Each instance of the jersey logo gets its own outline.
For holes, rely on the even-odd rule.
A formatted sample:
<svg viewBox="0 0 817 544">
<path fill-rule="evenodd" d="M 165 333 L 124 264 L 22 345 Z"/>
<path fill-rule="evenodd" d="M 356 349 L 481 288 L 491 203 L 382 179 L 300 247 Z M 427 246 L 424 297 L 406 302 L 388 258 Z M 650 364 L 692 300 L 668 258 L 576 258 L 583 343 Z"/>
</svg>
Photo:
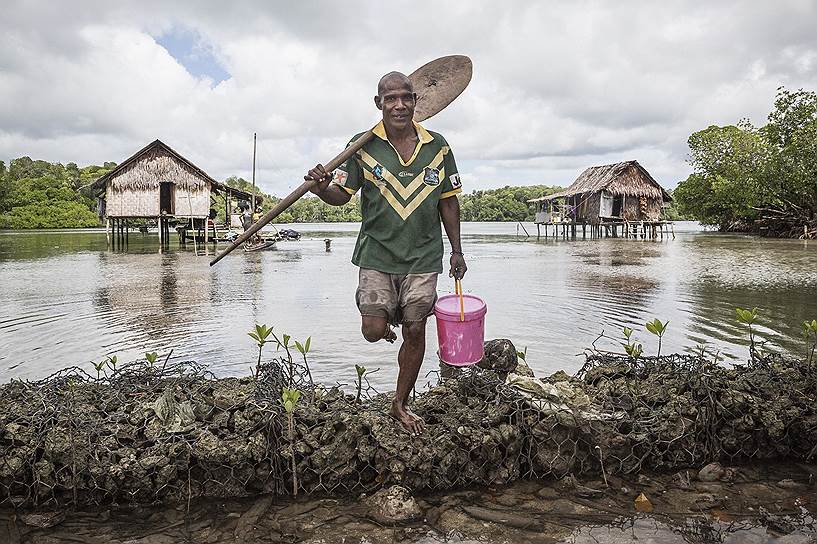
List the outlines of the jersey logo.
<svg viewBox="0 0 817 544">
<path fill-rule="evenodd" d="M 423 181 L 426 184 L 430 186 L 435 186 L 439 185 L 440 181 L 440 170 L 436 168 L 428 167 L 425 169 Z"/>
<path fill-rule="evenodd" d="M 457 189 L 461 187 L 461 182 L 460 177 L 458 173 L 453 173 L 455 174 L 450 175 L 450 179 L 452 186 L 453 189 Z"/>
<path fill-rule="evenodd" d="M 377 164 L 372 170 L 372 172 L 374 176 L 377 180 L 383 180 L 383 167 L 379 164 Z"/>
<path fill-rule="evenodd" d="M 336 170 L 334 178 L 335 183 L 345 187 L 348 177 L 348 173 L 342 170 Z"/>
</svg>

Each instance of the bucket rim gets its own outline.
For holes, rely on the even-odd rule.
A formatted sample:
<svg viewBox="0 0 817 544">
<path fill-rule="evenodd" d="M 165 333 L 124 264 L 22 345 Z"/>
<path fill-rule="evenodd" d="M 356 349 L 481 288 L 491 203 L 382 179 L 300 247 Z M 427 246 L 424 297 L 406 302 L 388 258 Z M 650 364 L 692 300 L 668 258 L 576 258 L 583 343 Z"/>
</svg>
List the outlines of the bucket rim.
<svg viewBox="0 0 817 544">
<path fill-rule="evenodd" d="M 480 303 L 481 307 L 475 310 L 467 311 L 465 313 L 466 320 L 470 320 L 477 319 L 483 316 L 487 313 L 487 305 L 483 299 L 475 295 L 469 294 L 463 294 L 463 298 L 468 298 L 476 301 Z M 460 315 L 459 310 L 451 312 L 444 309 L 439 306 L 439 303 L 444 300 L 458 297 L 460 295 L 452 294 L 440 296 L 434 307 L 434 312 L 436 316 L 441 317 L 441 316 L 455 318 L 459 322 Z"/>
</svg>

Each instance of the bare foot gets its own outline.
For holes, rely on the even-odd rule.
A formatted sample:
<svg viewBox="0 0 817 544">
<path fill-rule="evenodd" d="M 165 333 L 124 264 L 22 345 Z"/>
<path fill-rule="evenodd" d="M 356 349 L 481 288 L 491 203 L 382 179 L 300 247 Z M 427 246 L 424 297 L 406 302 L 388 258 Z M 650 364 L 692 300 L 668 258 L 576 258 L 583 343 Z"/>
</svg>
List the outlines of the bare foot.
<svg viewBox="0 0 817 544">
<path fill-rule="evenodd" d="M 396 333 L 391 327 L 392 326 L 387 325 L 387 329 L 385 334 L 384 335 L 383 339 L 390 343 L 394 343 L 397 338 L 397 334 Z"/>
<path fill-rule="evenodd" d="M 417 436 L 423 433 L 425 426 L 424 421 L 407 407 L 396 401 L 393 401 L 390 413 L 412 436 Z"/>
</svg>

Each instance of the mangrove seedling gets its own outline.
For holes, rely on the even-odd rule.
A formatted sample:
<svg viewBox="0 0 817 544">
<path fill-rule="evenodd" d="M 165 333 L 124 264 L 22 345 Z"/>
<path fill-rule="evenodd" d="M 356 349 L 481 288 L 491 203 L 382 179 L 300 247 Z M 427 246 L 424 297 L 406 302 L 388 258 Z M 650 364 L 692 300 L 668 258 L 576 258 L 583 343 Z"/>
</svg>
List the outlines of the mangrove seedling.
<svg viewBox="0 0 817 544">
<path fill-rule="evenodd" d="M 157 353 L 155 352 L 148 352 L 146 353 L 145 354 L 145 358 L 149 366 L 152 367 L 154 366 L 158 357 Z"/>
<path fill-rule="evenodd" d="M 91 363 L 94 367 L 97 373 L 97 381 L 101 380 L 101 375 L 105 368 L 108 361 L 107 358 L 97 363 L 91 361 Z"/>
<path fill-rule="evenodd" d="M 253 374 L 256 379 L 260 370 L 263 347 L 267 341 L 267 339 L 273 331 L 273 327 L 268 327 L 264 324 L 256 324 L 254 329 L 247 333 L 253 340 L 255 340 L 258 346 L 258 356 L 256 368 Z"/>
<path fill-rule="evenodd" d="M 636 360 L 642 354 L 643 350 L 642 344 L 633 342 L 631 340 L 633 329 L 627 327 L 623 327 L 623 332 L 626 342 L 622 344 L 626 353 L 631 359 Z"/>
<path fill-rule="evenodd" d="M 815 350 L 817 347 L 817 320 L 813 320 L 810 322 L 806 320 L 802 324 L 802 332 L 806 345 L 807 366 L 810 370 L 814 358 Z M 810 340 L 813 334 L 814 339 Z"/>
<path fill-rule="evenodd" d="M 106 359 L 107 366 L 115 373 L 116 371 L 116 365 L 118 360 L 116 355 L 112 355 L 114 356 L 108 356 Z"/>
<path fill-rule="evenodd" d="M 662 323 L 657 317 L 653 321 L 645 323 L 647 330 L 658 337 L 658 344 L 657 357 L 660 358 L 662 342 L 662 338 L 664 334 L 669 323 L 669 319 L 666 323 Z"/>
<path fill-rule="evenodd" d="M 634 360 L 638 359 L 641 355 L 643 351 L 643 345 L 639 343 L 637 344 L 624 344 L 625 351 L 629 357 Z"/>
<path fill-rule="evenodd" d="M 737 307 L 736 312 L 737 318 L 739 322 L 747 325 L 750 343 L 750 357 L 754 359 L 758 355 L 755 346 L 754 333 L 752 326 L 758 318 L 758 309 L 756 306 L 751 310 L 749 310 Z"/>
<path fill-rule="evenodd" d="M 526 362 L 526 355 L 528 347 L 526 345 L 523 351 L 517 351 L 517 355 L 519 359 L 520 359 L 524 362 Z"/>
<path fill-rule="evenodd" d="M 289 384 L 291 388 L 294 383 L 294 365 L 289 343 L 291 336 L 287 334 L 283 334 L 281 339 L 274 332 L 272 335 L 277 345 L 276 350 L 283 348 L 286 352 L 286 359 L 289 375 Z"/>
<path fill-rule="evenodd" d="M 297 488 L 298 490 L 296 465 L 294 451 L 294 410 L 301 396 L 301 392 L 296 389 L 285 389 L 282 390 L 282 404 L 287 414 L 288 422 L 289 445 L 291 461 L 293 490 L 293 496 L 297 496 Z"/>
<path fill-rule="evenodd" d="M 304 363 L 310 383 L 312 383 L 312 378 L 307 359 L 307 354 L 309 353 L 311 345 L 311 336 L 306 339 L 306 341 L 302 344 L 297 341 L 295 342 L 296 348 L 301 354 L 303 358 Z"/>
</svg>

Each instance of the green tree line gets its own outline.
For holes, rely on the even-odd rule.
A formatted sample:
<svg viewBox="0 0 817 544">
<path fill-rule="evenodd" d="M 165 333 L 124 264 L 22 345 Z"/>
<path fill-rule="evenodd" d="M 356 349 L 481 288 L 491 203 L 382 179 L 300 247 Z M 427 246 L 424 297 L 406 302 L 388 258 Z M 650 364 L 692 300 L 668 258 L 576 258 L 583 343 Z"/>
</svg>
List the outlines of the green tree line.
<svg viewBox="0 0 817 544">
<path fill-rule="evenodd" d="M 96 202 L 90 192 L 89 185 L 96 179 L 114 167 L 116 163 L 106 163 L 102 166 L 88 166 L 80 169 L 73 161 L 65 165 L 22 157 L 11 161 L 8 167 L 0 160 L 0 228 L 12 229 L 35 228 L 72 228 L 98 226 L 99 219 L 95 210 Z"/>
<path fill-rule="evenodd" d="M 686 180 L 680 182 L 674 193 L 680 211 L 706 224 L 717 225 L 723 230 L 753 231 L 779 236 L 796 236 L 804 234 L 808 237 L 817 237 L 817 109 L 817 93 L 802 90 L 790 91 L 780 87 L 765 126 L 755 127 L 747 120 L 728 126 L 712 126 L 691 135 L 688 141 L 693 172 Z"/>
<path fill-rule="evenodd" d="M 460 194 L 461 216 L 462 221 L 533 221 L 534 209 L 526 200 L 554 193 L 562 188 L 542 185 L 516 187 L 507 186 L 500 189 L 480 190 L 467 194 Z M 276 219 L 274 223 L 336 222 L 361 221 L 359 197 L 359 192 L 345 205 L 336 207 L 326 204 L 317 197 L 307 196 L 298 201 Z M 227 185 L 252 193 L 252 184 L 243 179 L 233 176 L 224 181 Z M 266 194 L 256 188 L 256 194 L 263 196 L 262 209 L 264 214 L 280 201 L 280 198 Z"/>
<path fill-rule="evenodd" d="M 66 165 L 23 157 L 11 161 L 8 167 L 0 160 L 0 228 L 9 229 L 44 228 L 75 228 L 100 226 L 95 195 L 91 194 L 90 187 L 93 182 L 117 166 L 112 162 L 107 162 L 102 166 L 93 165 L 80 168 L 73 162 Z M 533 185 L 474 191 L 460 196 L 462 221 L 532 221 L 534 212 L 526 200 L 550 194 L 560 188 L 541 185 Z M 337 207 L 328 205 L 316 197 L 308 196 L 299 200 L 277 218 L 276 223 L 331 222 L 353 222 L 361 220 L 359 195 L 355 195 L 346 205 Z M 225 180 L 225 184 L 249 192 L 253 190 L 252 184 L 241 177 L 231 176 Z M 262 210 L 266 212 L 279 202 L 281 198 L 261 192 L 257 187 L 255 193 L 263 197 Z M 224 207 L 213 201 L 220 221 L 225 221 Z"/>
</svg>

